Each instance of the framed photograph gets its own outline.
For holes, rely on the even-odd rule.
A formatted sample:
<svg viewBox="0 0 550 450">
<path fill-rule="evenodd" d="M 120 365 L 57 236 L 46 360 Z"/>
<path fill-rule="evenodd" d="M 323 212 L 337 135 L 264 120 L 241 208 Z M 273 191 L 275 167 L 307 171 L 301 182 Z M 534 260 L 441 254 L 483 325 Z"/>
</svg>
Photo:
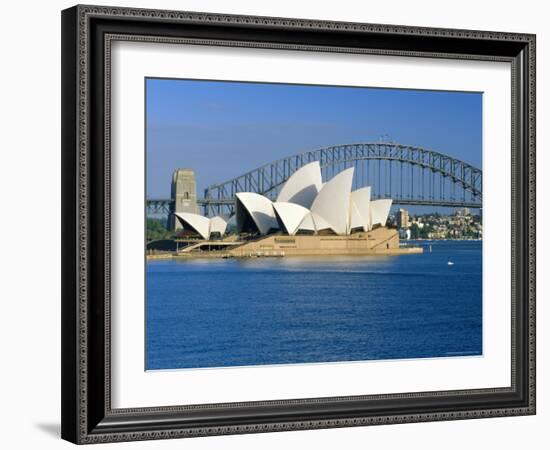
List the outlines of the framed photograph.
<svg viewBox="0 0 550 450">
<path fill-rule="evenodd" d="M 62 277 L 62 437 L 78 444 L 535 414 L 535 35 L 91 6 L 76 6 L 62 12 Z"/>
</svg>

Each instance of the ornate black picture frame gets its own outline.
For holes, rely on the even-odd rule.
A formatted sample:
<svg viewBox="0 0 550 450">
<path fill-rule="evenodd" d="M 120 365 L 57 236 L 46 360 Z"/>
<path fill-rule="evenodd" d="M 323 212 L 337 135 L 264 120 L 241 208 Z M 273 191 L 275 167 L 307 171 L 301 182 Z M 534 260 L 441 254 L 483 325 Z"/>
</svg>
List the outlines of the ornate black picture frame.
<svg viewBox="0 0 550 450">
<path fill-rule="evenodd" d="M 76 444 L 322 428 L 535 414 L 535 35 L 321 21 L 90 6 L 76 6 L 62 12 L 62 437 Z M 319 398 L 204 405 L 115 409 L 111 408 L 110 299 L 110 116 L 110 44 L 116 40 L 141 40 L 145 42 L 174 43 L 183 41 L 200 45 L 238 46 L 272 49 L 354 53 L 511 62 L 512 68 L 512 339 L 510 347 L 512 358 L 511 386 L 504 388 Z"/>
</svg>

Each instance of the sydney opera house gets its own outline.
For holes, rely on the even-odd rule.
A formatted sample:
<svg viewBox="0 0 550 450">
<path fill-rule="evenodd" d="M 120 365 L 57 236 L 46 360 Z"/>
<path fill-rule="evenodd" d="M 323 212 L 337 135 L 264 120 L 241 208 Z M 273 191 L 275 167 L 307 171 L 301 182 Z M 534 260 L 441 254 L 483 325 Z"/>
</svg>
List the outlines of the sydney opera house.
<svg viewBox="0 0 550 450">
<path fill-rule="evenodd" d="M 282 187 L 275 201 L 256 193 L 242 192 L 236 194 L 235 215 L 232 219 L 234 229 L 233 238 L 234 245 L 227 246 L 227 251 L 234 256 L 256 254 L 257 256 L 274 254 L 295 255 L 348 254 L 389 253 L 399 250 L 399 237 L 396 230 L 387 228 L 386 224 L 392 201 L 388 199 L 371 200 L 371 190 L 369 186 L 352 191 L 354 168 L 349 168 L 339 173 L 327 182 L 323 183 L 319 162 L 315 161 L 304 166 L 295 172 Z M 219 216 L 210 218 L 191 213 L 175 213 L 184 230 L 197 234 L 206 241 L 223 238 L 228 228 L 228 223 Z"/>
</svg>

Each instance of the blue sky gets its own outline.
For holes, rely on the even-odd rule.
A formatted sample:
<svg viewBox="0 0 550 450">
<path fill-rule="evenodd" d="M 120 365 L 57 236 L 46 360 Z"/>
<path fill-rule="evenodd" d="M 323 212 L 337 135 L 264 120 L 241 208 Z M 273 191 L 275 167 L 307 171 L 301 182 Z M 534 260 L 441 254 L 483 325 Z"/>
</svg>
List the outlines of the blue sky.
<svg viewBox="0 0 550 450">
<path fill-rule="evenodd" d="M 205 186 L 227 180 L 266 163 L 288 155 L 331 145 L 375 141 L 387 134 L 391 141 L 433 149 L 456 157 L 481 168 L 482 154 L 482 94 L 473 93 L 368 88 L 183 80 L 146 79 L 147 121 L 147 197 L 152 198 L 167 198 L 170 194 L 170 181 L 173 170 L 179 166 L 195 169 L 200 197 Z"/>
</svg>

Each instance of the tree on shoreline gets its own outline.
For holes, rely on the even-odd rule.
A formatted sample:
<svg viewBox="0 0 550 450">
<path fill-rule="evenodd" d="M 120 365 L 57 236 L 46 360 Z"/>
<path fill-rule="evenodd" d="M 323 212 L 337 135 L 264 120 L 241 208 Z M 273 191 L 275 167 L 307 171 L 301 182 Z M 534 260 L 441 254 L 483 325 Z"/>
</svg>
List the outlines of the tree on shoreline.
<svg viewBox="0 0 550 450">
<path fill-rule="evenodd" d="M 146 238 L 148 242 L 153 240 L 170 239 L 174 238 L 174 234 L 166 228 L 166 220 L 159 219 L 147 218 Z"/>
</svg>

